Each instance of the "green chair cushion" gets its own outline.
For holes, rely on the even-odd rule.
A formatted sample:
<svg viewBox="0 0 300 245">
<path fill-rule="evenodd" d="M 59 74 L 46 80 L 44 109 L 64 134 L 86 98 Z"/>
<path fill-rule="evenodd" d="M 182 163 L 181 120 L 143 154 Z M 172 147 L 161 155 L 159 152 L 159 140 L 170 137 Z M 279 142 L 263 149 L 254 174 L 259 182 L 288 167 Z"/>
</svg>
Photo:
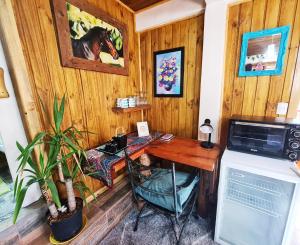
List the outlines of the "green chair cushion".
<svg viewBox="0 0 300 245">
<path fill-rule="evenodd" d="M 135 192 L 143 198 L 151 203 L 164 208 L 171 211 L 175 212 L 173 192 L 172 173 L 170 170 L 164 169 L 156 169 L 152 171 L 151 179 L 145 181 L 142 185 L 135 188 Z M 191 182 L 189 186 L 183 187 L 177 191 L 177 212 L 181 213 L 183 208 L 184 203 L 186 202 L 192 191 L 194 187 L 197 183 L 200 177 L 196 176 Z M 178 186 L 186 183 L 190 175 L 190 174 L 178 171 L 177 170 L 175 174 L 176 178 L 176 185 Z"/>
</svg>

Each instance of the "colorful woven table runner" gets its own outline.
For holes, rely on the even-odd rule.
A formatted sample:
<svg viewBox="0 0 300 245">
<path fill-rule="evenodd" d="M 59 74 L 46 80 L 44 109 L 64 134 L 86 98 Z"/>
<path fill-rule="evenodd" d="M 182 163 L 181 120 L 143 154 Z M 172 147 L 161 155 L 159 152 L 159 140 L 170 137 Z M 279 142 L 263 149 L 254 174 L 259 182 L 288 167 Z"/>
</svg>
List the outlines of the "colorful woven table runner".
<svg viewBox="0 0 300 245">
<path fill-rule="evenodd" d="M 113 185 L 112 172 L 114 164 L 125 158 L 124 157 L 124 150 L 114 155 L 103 154 L 103 153 L 97 150 L 100 146 L 96 148 L 91 149 L 86 152 L 87 156 L 87 162 L 82 166 L 84 173 L 90 176 L 103 182 L 107 186 L 111 188 Z M 135 133 L 129 134 L 127 140 L 127 151 L 129 155 L 141 149 L 153 141 L 159 138 L 163 134 L 156 132 L 147 137 L 137 137 Z"/>
</svg>

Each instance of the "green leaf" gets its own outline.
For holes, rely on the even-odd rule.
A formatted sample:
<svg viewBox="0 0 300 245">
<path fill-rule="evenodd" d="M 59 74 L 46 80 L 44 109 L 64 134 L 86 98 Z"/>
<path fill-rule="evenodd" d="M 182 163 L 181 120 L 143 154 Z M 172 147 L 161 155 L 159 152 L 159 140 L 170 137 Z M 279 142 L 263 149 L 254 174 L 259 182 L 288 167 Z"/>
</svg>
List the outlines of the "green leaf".
<svg viewBox="0 0 300 245">
<path fill-rule="evenodd" d="M 60 129 L 63 118 L 64 113 L 65 101 L 65 96 L 63 96 L 62 101 L 60 105 L 60 108 L 58 108 L 58 100 L 57 96 L 55 96 L 54 101 L 53 112 L 54 116 L 54 120 L 56 131 L 56 132 L 60 132 Z"/>
<path fill-rule="evenodd" d="M 31 156 L 32 151 L 33 151 L 35 146 L 42 143 L 41 141 L 44 136 L 45 138 L 46 133 L 45 132 L 41 132 L 37 134 L 37 135 L 30 144 L 27 145 L 26 148 L 23 148 L 17 141 L 17 146 L 21 153 L 21 155 L 16 159 L 21 161 L 18 167 L 17 171 L 19 171 L 21 169 L 23 169 L 28 161 L 28 160 Z"/>
<path fill-rule="evenodd" d="M 17 190 L 16 197 L 16 201 L 13 218 L 13 223 L 15 224 L 21 208 L 25 197 L 25 195 L 29 187 L 30 186 L 35 183 L 38 182 L 34 179 L 30 179 L 22 189 L 23 180 L 24 179 L 22 179 L 19 184 Z"/>
<path fill-rule="evenodd" d="M 18 196 L 21 190 L 23 183 L 24 179 L 21 179 L 19 183 L 18 184 L 16 191 L 16 196 Z"/>
<path fill-rule="evenodd" d="M 75 145 L 72 141 L 72 140 L 67 137 L 67 136 L 63 134 L 62 136 L 63 136 L 65 142 L 66 142 L 68 146 L 72 148 L 74 150 L 78 151 L 79 150 L 79 146 Z"/>
<path fill-rule="evenodd" d="M 79 183 L 78 183 L 74 185 L 74 188 L 78 190 L 79 193 L 81 198 L 83 201 L 86 207 L 87 205 L 86 198 L 85 197 L 85 193 L 82 187 Z"/>
<path fill-rule="evenodd" d="M 83 181 L 79 181 L 74 183 L 74 188 L 79 191 L 80 195 L 83 200 L 86 206 L 87 204 L 85 194 L 86 193 L 88 193 L 92 195 L 94 199 L 95 200 L 96 200 L 96 196 L 95 196 L 94 192 L 92 192 L 90 188 L 86 186 L 86 185 Z"/>
<path fill-rule="evenodd" d="M 16 179 L 14 185 L 14 199 L 16 196 L 16 194 L 18 183 L 19 174 L 18 176 L 17 174 Z"/>
<path fill-rule="evenodd" d="M 86 186 L 87 190 L 87 192 L 91 194 L 93 197 L 95 201 L 96 199 L 95 193 L 90 189 L 90 188 Z"/>
<path fill-rule="evenodd" d="M 25 169 L 22 171 L 27 172 L 28 172 L 32 174 L 36 177 L 37 177 L 35 172 L 33 170 L 29 169 Z"/>
<path fill-rule="evenodd" d="M 62 164 L 62 171 L 64 176 L 68 178 L 72 176 L 71 175 L 66 163 Z"/>
<path fill-rule="evenodd" d="M 75 132 L 74 134 L 75 136 L 75 133 L 78 134 L 81 138 L 83 136 L 83 132 L 84 133 L 87 131 L 82 131 L 77 129 L 76 127 L 72 126 L 68 128 L 63 132 L 65 133 L 69 133 L 70 131 L 74 131 Z"/>
<path fill-rule="evenodd" d="M 49 144 L 50 145 L 49 149 L 48 162 L 50 162 L 50 164 L 52 164 L 56 162 L 57 161 L 57 157 L 60 151 L 61 146 L 59 141 L 60 141 L 57 137 L 53 137 Z"/>
<path fill-rule="evenodd" d="M 79 166 L 76 164 L 75 164 L 72 169 L 72 180 L 74 180 L 76 178 L 79 171 Z"/>
<path fill-rule="evenodd" d="M 37 164 L 33 162 L 31 156 L 29 156 L 27 160 L 27 162 L 29 165 L 33 170 L 37 176 L 38 177 L 42 176 L 41 175 L 41 173 L 37 165 L 35 165 Z M 18 149 L 22 152 L 24 149 L 17 141 L 16 145 L 17 144 Z M 25 167 L 24 165 L 23 169 Z M 19 167 L 20 169 L 20 166 Z"/>
<path fill-rule="evenodd" d="M 52 198 L 54 202 L 59 208 L 61 207 L 61 203 L 59 197 L 58 191 L 56 187 L 56 186 L 52 180 L 46 180 L 47 185 L 49 188 L 51 192 L 52 196 Z"/>
<path fill-rule="evenodd" d="M 42 172 L 43 174 L 45 166 L 44 163 L 44 157 L 42 153 L 40 152 L 39 156 L 39 160 Z"/>
<path fill-rule="evenodd" d="M 58 120 L 58 100 L 56 95 L 55 94 L 53 109 L 53 112 L 55 127 L 57 133 L 59 129 Z"/>
<path fill-rule="evenodd" d="M 13 223 L 15 224 L 21 208 L 25 197 L 26 192 L 27 192 L 28 187 L 27 184 L 24 188 L 20 189 L 21 190 L 17 193 L 16 198 L 16 203 L 14 211 L 13 219 Z"/>
<path fill-rule="evenodd" d="M 46 134 L 45 132 L 41 132 L 39 133 L 38 133 L 32 141 L 33 142 L 30 142 L 24 149 L 17 141 L 17 146 L 21 146 L 21 147 L 23 150 L 18 149 L 21 151 L 21 155 L 16 159 L 19 160 L 26 154 L 28 150 L 33 149 L 36 144 L 40 144 L 41 143 L 40 141 Z"/>
<path fill-rule="evenodd" d="M 59 112 L 62 118 L 63 118 L 65 107 L 65 94 L 62 99 L 62 101 L 60 107 Z"/>
<path fill-rule="evenodd" d="M 48 164 L 44 172 L 45 179 L 46 178 L 47 178 L 52 175 L 52 172 L 51 172 L 53 168 L 55 168 L 57 166 L 57 162 L 56 162 L 52 164 Z"/>
</svg>

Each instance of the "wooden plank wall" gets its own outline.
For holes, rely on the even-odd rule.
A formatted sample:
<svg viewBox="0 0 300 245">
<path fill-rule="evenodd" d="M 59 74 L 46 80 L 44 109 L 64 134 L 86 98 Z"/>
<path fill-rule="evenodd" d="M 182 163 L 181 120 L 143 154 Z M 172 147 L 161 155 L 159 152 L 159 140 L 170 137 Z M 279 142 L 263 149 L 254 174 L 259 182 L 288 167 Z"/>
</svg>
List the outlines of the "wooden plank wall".
<svg viewBox="0 0 300 245">
<path fill-rule="evenodd" d="M 55 25 L 51 11 L 49 0 L 12 0 L 15 15 L 27 66 L 29 72 L 30 82 L 33 89 L 35 103 L 39 111 L 40 119 L 45 130 L 49 128 L 49 122 L 46 114 L 51 115 L 53 99 L 55 94 L 60 98 L 66 93 L 67 99 L 64 122 L 64 127 L 73 124 L 81 130 L 87 130 L 94 133 L 87 135 L 83 141 L 84 147 L 89 148 L 94 147 L 111 138 L 115 133 L 115 128 L 119 126 L 124 126 L 127 131 L 133 131 L 135 122 L 141 120 L 141 115 L 139 112 L 130 114 L 118 115 L 113 113 L 111 109 L 114 104 L 117 97 L 123 97 L 135 94 L 139 89 L 139 83 L 138 48 L 138 39 L 137 35 L 134 31 L 134 15 L 120 5 L 115 1 L 107 0 L 89 0 L 90 3 L 103 10 L 109 13 L 115 18 L 123 22 L 128 26 L 129 33 L 129 43 L 130 69 L 129 76 L 123 76 L 69 68 L 63 68 L 60 62 L 55 29 Z M 95 191 L 102 187 L 101 182 L 87 177 L 89 186 Z M 46 107 L 47 113 L 43 113 L 37 97 L 40 97 Z"/>
<path fill-rule="evenodd" d="M 300 35 L 300 0 L 254 0 L 242 4 L 230 6 L 228 15 L 227 48 L 225 70 L 224 90 L 222 120 L 221 143 L 225 146 L 228 123 L 228 119 L 232 114 L 276 117 L 277 102 L 290 102 L 292 87 L 300 83 L 300 80 L 294 79 L 296 64 L 300 58 L 298 55 Z M 244 32 L 256 31 L 264 29 L 273 28 L 290 24 L 291 28 L 289 35 L 288 46 L 285 58 L 283 75 L 278 76 L 240 77 L 238 77 L 238 73 L 242 35 Z M 296 103 L 294 98 L 290 103 Z"/>
<path fill-rule="evenodd" d="M 147 93 L 148 100 L 152 105 L 152 109 L 146 113 L 146 118 L 152 130 L 158 130 L 164 132 L 172 133 L 178 136 L 197 138 L 199 103 L 202 55 L 204 18 L 204 13 L 199 16 L 195 17 L 141 33 L 140 45 L 141 49 L 141 60 L 143 88 Z M 184 82 L 184 94 L 182 98 L 158 98 L 153 97 L 153 52 L 155 51 L 179 47 L 185 46 Z"/>
</svg>

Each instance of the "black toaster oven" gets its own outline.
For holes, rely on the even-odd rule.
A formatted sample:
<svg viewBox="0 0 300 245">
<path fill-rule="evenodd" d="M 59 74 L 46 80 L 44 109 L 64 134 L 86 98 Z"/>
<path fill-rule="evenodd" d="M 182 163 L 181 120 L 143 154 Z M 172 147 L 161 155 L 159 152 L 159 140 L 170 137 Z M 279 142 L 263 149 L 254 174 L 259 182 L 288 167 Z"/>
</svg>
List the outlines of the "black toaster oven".
<svg viewBox="0 0 300 245">
<path fill-rule="evenodd" d="M 300 160 L 300 121 L 281 118 L 251 117 L 249 116 L 235 116 L 230 119 L 227 146 L 228 149 L 242 152 L 255 154 L 264 156 L 287 159 L 294 161 Z"/>
</svg>

